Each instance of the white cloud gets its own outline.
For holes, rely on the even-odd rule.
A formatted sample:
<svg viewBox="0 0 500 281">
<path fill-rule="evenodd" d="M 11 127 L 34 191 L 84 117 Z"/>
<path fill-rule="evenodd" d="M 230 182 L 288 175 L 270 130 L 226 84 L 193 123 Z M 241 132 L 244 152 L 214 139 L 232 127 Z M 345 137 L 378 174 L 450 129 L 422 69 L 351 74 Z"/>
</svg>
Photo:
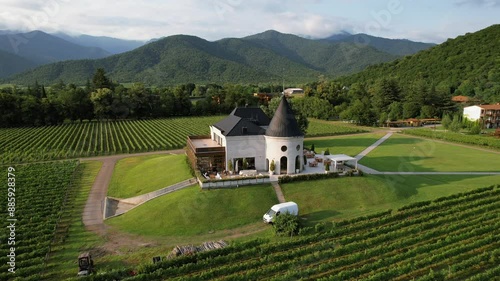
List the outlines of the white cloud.
<svg viewBox="0 0 500 281">
<path fill-rule="evenodd" d="M 251 1 L 237 0 L 125 0 L 118 2 L 90 0 L 2 0 L 2 8 L 0 12 L 0 29 L 28 30 L 39 29 L 50 32 L 55 31 L 62 31 L 70 33 L 84 33 L 94 35 L 103 35 L 122 38 L 146 40 L 176 34 L 191 34 L 210 40 L 216 40 L 227 37 L 241 37 L 273 29 L 286 33 L 316 37 L 325 37 L 342 30 L 367 33 L 395 38 L 400 37 L 419 40 L 433 41 L 445 39 L 448 35 L 435 33 L 435 27 L 429 27 L 433 19 L 441 18 L 446 11 L 435 11 L 435 15 L 429 14 L 430 20 L 426 17 L 418 16 L 419 21 L 405 24 L 403 16 L 394 17 L 394 23 L 389 26 L 380 26 L 375 29 L 367 24 L 374 21 L 371 12 L 387 7 L 387 0 L 371 1 L 369 5 L 359 0 L 331 0 L 327 1 L 317 0 L 255 0 Z M 499 5 L 500 0 L 455 0 L 443 6 L 456 10 L 465 10 L 457 5 L 472 5 L 483 7 L 474 10 L 491 9 L 486 7 Z M 408 2 L 405 11 L 416 13 L 419 4 Z M 485 26 L 482 19 L 472 26 Z M 460 32 L 460 26 L 455 26 L 452 30 Z M 410 32 L 405 30 L 417 30 Z"/>
<path fill-rule="evenodd" d="M 469 5 L 477 6 L 482 7 L 500 7 L 500 0 L 456 0 L 455 4 L 458 6 Z"/>
</svg>

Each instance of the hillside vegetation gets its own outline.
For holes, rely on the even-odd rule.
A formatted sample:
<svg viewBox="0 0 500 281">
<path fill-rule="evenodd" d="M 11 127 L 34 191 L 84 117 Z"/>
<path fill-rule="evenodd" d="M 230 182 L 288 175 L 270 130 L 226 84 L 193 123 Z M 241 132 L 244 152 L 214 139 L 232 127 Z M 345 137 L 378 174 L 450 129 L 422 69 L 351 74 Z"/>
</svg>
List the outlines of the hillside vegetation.
<svg viewBox="0 0 500 281">
<path fill-rule="evenodd" d="M 284 77 L 287 81 L 302 82 L 315 80 L 321 73 L 332 77 L 361 70 L 368 65 L 395 59 L 396 56 L 379 51 L 369 46 L 360 46 L 350 43 L 331 43 L 305 39 L 294 35 L 282 34 L 271 30 L 261 34 L 240 39 L 233 38 L 212 42 L 193 36 L 177 35 L 158 40 L 129 52 L 97 60 L 86 60 L 62 62 L 43 66 L 7 79 L 13 83 L 27 85 L 36 82 L 50 84 L 62 80 L 68 83 L 83 84 L 90 78 L 97 68 L 104 68 L 112 79 L 119 82 L 142 82 L 148 85 L 159 85 L 185 83 L 260 82 L 270 82 L 274 79 L 280 82 Z"/>
<path fill-rule="evenodd" d="M 381 51 L 391 54 L 401 56 L 411 55 L 423 50 L 428 49 L 436 45 L 435 44 L 418 42 L 414 42 L 409 40 L 403 39 L 390 39 L 373 36 L 366 34 L 361 33 L 359 34 L 347 34 L 343 33 L 345 34 L 336 35 L 323 39 L 324 40 L 334 42 L 347 42 L 371 46 Z"/>
<path fill-rule="evenodd" d="M 0 77 L 6 77 L 15 73 L 21 72 L 27 69 L 37 66 L 36 63 L 25 58 L 19 56 L 15 54 L 0 50 Z"/>
<path fill-rule="evenodd" d="M 480 31 L 451 39 L 433 48 L 387 63 L 371 66 L 364 71 L 341 79 L 345 83 L 351 84 L 357 82 L 372 82 L 377 79 L 384 78 L 394 78 L 402 88 L 412 84 L 419 80 L 423 80 L 439 89 L 446 89 L 456 95 L 461 94 L 469 96 L 474 96 L 481 93 L 485 96 L 500 94 L 500 47 L 500 25 L 494 25 Z"/>
<path fill-rule="evenodd" d="M 410 118 L 442 118 L 447 115 L 456 114 L 452 121 L 459 127 L 471 127 L 471 124 L 461 123 L 460 116 L 463 105 L 452 102 L 452 95 L 465 95 L 475 99 L 482 103 L 500 103 L 500 32 L 500 25 L 494 25 L 477 32 L 461 36 L 416 54 L 385 63 L 367 67 L 365 71 L 333 80 L 324 79 L 304 85 L 305 96 L 304 103 L 308 117 L 314 117 L 323 119 L 333 116 L 356 123 L 373 126 L 386 126 L 386 122 Z"/>
</svg>

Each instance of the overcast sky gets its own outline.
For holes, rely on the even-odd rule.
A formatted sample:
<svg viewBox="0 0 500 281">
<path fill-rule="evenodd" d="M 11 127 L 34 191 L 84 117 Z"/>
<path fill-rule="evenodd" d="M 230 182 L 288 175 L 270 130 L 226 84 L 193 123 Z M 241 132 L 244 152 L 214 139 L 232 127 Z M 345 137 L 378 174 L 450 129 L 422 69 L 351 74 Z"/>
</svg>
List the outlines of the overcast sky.
<svg viewBox="0 0 500 281">
<path fill-rule="evenodd" d="M 499 23 L 500 7 L 500 0 L 299 0 L 144 0 L 103 1 L 91 0 L 0 0 L 0 29 L 10 29 L 27 31 L 36 29 L 51 32 L 61 31 L 74 34 L 102 35 L 120 38 L 145 40 L 177 34 L 186 34 L 195 35 L 211 41 L 229 37 L 241 37 L 262 32 L 271 29 L 286 33 L 322 38 L 345 30 L 352 33 L 363 33 L 390 38 L 404 38 L 417 41 L 440 43 L 447 39 L 470 32 L 477 31 L 493 24 Z"/>
</svg>

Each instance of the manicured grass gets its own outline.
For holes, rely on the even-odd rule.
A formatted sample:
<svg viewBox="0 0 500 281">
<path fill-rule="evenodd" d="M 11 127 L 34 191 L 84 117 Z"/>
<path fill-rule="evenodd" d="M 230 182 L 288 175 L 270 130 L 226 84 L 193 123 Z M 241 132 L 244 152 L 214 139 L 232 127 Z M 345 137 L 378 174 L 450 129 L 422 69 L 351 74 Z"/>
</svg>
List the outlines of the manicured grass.
<svg viewBox="0 0 500 281">
<path fill-rule="evenodd" d="M 419 175 L 412 176 L 390 175 L 380 176 L 371 175 L 362 177 L 344 177 L 333 179 L 281 184 L 286 200 L 297 202 L 300 214 L 307 219 L 308 224 L 313 225 L 318 222 L 351 218 L 362 215 L 366 215 L 391 209 L 396 209 L 413 202 L 423 201 L 500 183 L 500 176 L 440 175 L 423 176 Z"/>
<path fill-rule="evenodd" d="M 331 154 L 344 154 L 352 156 L 355 156 L 374 143 L 384 135 L 384 133 L 375 133 L 371 134 L 364 134 L 353 136 L 343 136 L 335 137 L 324 139 L 304 140 L 304 146 L 309 149 L 313 143 L 315 146 L 315 150 L 318 154 L 327 149 L 325 148 L 329 148 Z"/>
<path fill-rule="evenodd" d="M 87 162 L 82 162 L 76 170 L 72 187 L 75 192 L 70 193 L 69 201 L 66 209 L 62 217 L 59 225 L 68 227 L 66 236 L 63 240 L 58 240 L 51 246 L 52 252 L 48 261 L 46 273 L 43 279 L 50 280 L 61 280 L 72 277 L 75 277 L 78 270 L 78 267 L 76 263 L 78 256 L 81 252 L 90 250 L 104 243 L 104 239 L 86 230 L 81 218 L 84 207 L 94 180 L 103 163 L 96 161 L 89 161 Z M 109 266 L 116 267 L 116 263 L 112 264 L 106 262 L 100 261 L 99 267 L 103 269 Z"/>
<path fill-rule="evenodd" d="M 128 233 L 150 236 L 190 236 L 201 235 L 216 231 L 235 228 L 261 221 L 263 215 L 270 207 L 278 202 L 273 189 L 270 185 L 261 185 L 231 189 L 201 190 L 197 185 L 157 198 L 142 205 L 121 216 L 107 220 L 106 223 Z"/>
<path fill-rule="evenodd" d="M 108 196 L 120 198 L 128 198 L 143 194 L 160 189 L 185 180 L 191 178 L 192 176 L 186 163 L 186 156 L 182 154 L 180 155 L 157 155 L 134 157 L 125 158 L 120 160 L 116 165 L 108 190 Z"/>
<path fill-rule="evenodd" d="M 374 169 L 381 171 L 422 172 L 426 171 L 435 172 L 441 171 L 458 172 L 489 171 L 500 171 L 500 154 L 444 143 L 426 139 L 416 138 L 396 134 L 387 140 L 361 160 L 360 163 Z"/>
</svg>

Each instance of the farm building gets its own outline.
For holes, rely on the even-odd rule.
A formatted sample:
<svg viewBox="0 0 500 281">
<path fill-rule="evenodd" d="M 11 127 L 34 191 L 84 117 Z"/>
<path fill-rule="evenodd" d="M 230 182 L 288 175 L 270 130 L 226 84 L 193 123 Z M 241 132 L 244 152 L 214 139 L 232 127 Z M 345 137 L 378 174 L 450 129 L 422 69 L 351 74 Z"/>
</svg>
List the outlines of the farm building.
<svg viewBox="0 0 500 281">
<path fill-rule="evenodd" d="M 465 107 L 463 110 L 463 116 L 471 121 L 479 121 L 483 124 L 485 128 L 500 128 L 500 104 L 495 104 L 493 105 L 477 105 Z"/>
<path fill-rule="evenodd" d="M 275 174 L 293 174 L 301 171 L 304 163 L 303 144 L 304 136 L 298 125 L 294 115 L 284 95 L 271 121 L 260 108 L 235 108 L 228 117 L 210 126 L 210 136 L 188 136 L 187 153 L 193 167 L 202 171 L 229 171 L 231 166 L 235 172 L 243 170 L 268 171 L 272 160 L 275 164 Z"/>
</svg>

